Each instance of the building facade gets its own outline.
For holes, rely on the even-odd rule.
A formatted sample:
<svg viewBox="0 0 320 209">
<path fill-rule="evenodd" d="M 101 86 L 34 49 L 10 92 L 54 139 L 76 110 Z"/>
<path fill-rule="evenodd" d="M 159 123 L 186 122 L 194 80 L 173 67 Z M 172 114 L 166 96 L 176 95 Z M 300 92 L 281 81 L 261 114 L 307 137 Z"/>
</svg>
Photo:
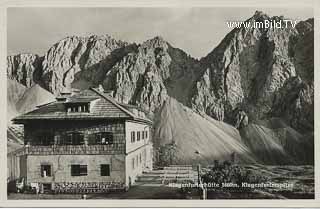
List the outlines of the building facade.
<svg viewBox="0 0 320 209">
<path fill-rule="evenodd" d="M 54 191 L 58 193 L 74 193 L 105 192 L 120 189 L 129 188 L 143 171 L 152 169 L 152 149 L 151 134 L 152 122 L 143 113 L 135 107 L 118 103 L 106 93 L 100 90 L 93 88 L 72 94 L 65 94 L 57 98 L 58 101 L 41 106 L 37 109 L 13 119 L 15 123 L 24 125 L 24 152 L 20 157 L 20 176 L 25 178 L 27 184 L 39 184 L 41 191 Z"/>
</svg>

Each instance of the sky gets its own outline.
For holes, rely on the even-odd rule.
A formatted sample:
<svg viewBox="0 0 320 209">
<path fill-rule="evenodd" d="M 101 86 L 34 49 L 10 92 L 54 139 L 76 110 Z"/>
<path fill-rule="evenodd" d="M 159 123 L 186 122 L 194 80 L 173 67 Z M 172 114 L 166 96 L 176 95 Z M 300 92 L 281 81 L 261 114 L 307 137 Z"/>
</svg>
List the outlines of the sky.
<svg viewBox="0 0 320 209">
<path fill-rule="evenodd" d="M 262 11 L 271 16 L 282 16 L 295 20 L 304 20 L 314 16 L 312 8 L 200 8 L 91 8 L 56 8 L 34 7 L 13 7 L 7 9 L 7 47 L 8 55 L 23 53 L 34 53 L 42 56 L 53 44 L 68 36 L 75 35 L 82 36 L 107 34 L 116 39 L 120 39 L 129 42 L 141 43 L 156 36 L 161 36 L 173 46 L 180 48 L 195 58 L 199 58 L 205 56 L 218 45 L 223 38 L 231 29 L 227 27 L 226 21 L 243 21 L 249 18 L 254 14 L 256 10 Z"/>
</svg>

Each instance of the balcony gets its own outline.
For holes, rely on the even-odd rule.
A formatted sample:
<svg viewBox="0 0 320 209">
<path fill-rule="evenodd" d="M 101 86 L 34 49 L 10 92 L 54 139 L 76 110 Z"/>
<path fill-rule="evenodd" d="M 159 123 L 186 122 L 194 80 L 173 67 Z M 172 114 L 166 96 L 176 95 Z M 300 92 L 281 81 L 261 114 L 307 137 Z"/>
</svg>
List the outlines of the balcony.
<svg viewBox="0 0 320 209">
<path fill-rule="evenodd" d="M 59 145 L 41 146 L 37 146 L 33 145 L 25 147 L 25 154 L 34 155 L 76 155 L 97 154 L 95 155 L 104 154 L 124 154 L 125 152 L 125 144 L 111 144 L 109 145 Z"/>
</svg>

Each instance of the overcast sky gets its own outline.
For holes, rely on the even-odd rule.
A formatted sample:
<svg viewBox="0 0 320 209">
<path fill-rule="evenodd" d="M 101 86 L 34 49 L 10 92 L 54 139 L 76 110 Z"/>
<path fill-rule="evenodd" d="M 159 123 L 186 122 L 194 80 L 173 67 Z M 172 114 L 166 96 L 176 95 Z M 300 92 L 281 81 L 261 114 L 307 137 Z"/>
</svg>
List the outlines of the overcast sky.
<svg viewBox="0 0 320 209">
<path fill-rule="evenodd" d="M 269 8 L 176 8 L 9 8 L 7 12 L 7 23 L 8 55 L 20 53 L 34 53 L 42 55 L 55 43 L 67 36 L 72 35 L 77 35 L 82 36 L 94 34 L 100 35 L 104 34 L 108 34 L 117 39 L 133 42 L 140 43 L 155 36 L 160 35 L 172 45 L 181 48 L 192 56 L 197 58 L 202 57 L 209 53 L 223 38 L 231 29 L 227 27 L 226 21 L 245 20 L 252 16 L 256 10 L 261 10 L 271 16 L 277 15 L 278 16 L 283 15 L 288 18 L 293 19 L 304 20 L 313 16 L 313 10 L 310 8 L 283 8 L 281 9 Z"/>
</svg>

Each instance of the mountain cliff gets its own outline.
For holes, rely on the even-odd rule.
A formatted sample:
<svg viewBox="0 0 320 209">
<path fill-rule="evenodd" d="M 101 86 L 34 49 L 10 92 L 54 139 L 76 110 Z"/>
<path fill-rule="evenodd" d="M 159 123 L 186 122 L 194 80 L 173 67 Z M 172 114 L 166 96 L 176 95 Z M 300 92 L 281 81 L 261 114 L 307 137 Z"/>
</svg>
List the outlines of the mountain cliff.
<svg viewBox="0 0 320 209">
<path fill-rule="evenodd" d="M 203 112 L 219 120 L 223 120 L 231 123 L 235 123 L 236 116 L 239 111 L 244 111 L 250 120 L 254 121 L 268 117 L 277 110 L 277 105 L 275 99 L 276 95 L 282 92 L 282 98 L 287 98 L 289 95 L 283 95 L 285 91 L 283 87 L 295 77 L 306 77 L 313 72 L 313 24 L 311 20 L 300 22 L 295 28 L 288 27 L 276 28 L 265 28 L 243 27 L 233 29 L 221 42 L 216 48 L 205 57 L 201 59 L 201 63 L 204 69 L 204 73 L 196 83 L 191 101 L 191 106 L 198 111 Z M 256 12 L 254 16 L 245 21 L 252 25 L 256 22 L 273 21 L 283 21 L 284 17 L 270 17 L 261 12 Z M 309 80 L 309 88 L 305 89 L 310 96 L 313 97 L 313 78 L 305 78 Z M 304 97 L 303 100 L 310 105 L 309 98 Z M 310 124 L 312 122 L 310 117 L 304 115 L 303 117 L 308 118 Z M 293 127 L 298 128 L 299 124 L 291 124 Z M 285 94 L 292 94 L 292 92 L 288 92 Z M 304 51 L 308 53 L 300 53 Z"/>
<path fill-rule="evenodd" d="M 295 153 L 302 155 L 296 148 L 303 147 L 303 152 L 311 151 L 313 142 L 300 140 L 304 136 L 313 136 L 314 107 L 313 48 L 313 19 L 299 22 L 296 27 L 270 28 L 235 28 L 206 56 L 199 60 L 192 57 L 180 49 L 176 48 L 159 36 L 138 44 L 117 40 L 107 35 L 82 37 L 76 36 L 67 37 L 54 44 L 43 56 L 28 54 L 8 56 L 7 72 L 9 80 L 18 83 L 25 90 L 8 90 L 10 97 L 8 104 L 10 113 L 20 112 L 13 91 L 19 94 L 36 85 L 47 98 L 52 99 L 46 91 L 56 95 L 74 88 L 81 89 L 101 85 L 118 101 L 139 106 L 155 120 L 156 138 L 160 139 L 155 144 L 169 143 L 174 130 L 182 152 L 180 158 L 187 158 L 184 154 L 194 149 L 203 149 L 207 159 L 222 155 L 222 153 L 213 155 L 201 145 L 214 150 L 225 139 L 226 146 L 224 150 L 226 155 L 238 151 L 249 151 L 257 161 L 265 163 L 311 163 L 310 155 L 302 157 L 303 160 L 297 160 Z M 246 21 L 250 23 L 268 21 L 284 21 L 283 17 L 271 17 L 261 12 L 257 12 Z M 280 143 L 284 136 L 277 134 L 277 126 L 271 126 L 269 122 L 275 118 L 279 119 L 286 134 L 286 143 Z M 262 148 L 267 156 L 280 156 L 288 161 L 267 160 L 258 155 Z M 176 123 L 184 124 L 185 129 L 173 130 Z M 186 130 L 190 132 L 185 141 L 181 137 Z M 237 133 L 228 139 L 230 131 Z M 236 128 L 231 131 L 230 124 Z M 29 101 L 25 95 L 23 101 Z M 306 142 L 309 146 L 300 146 Z M 225 124 L 217 129 L 217 125 Z M 23 109 L 28 109 L 27 104 Z M 178 118 L 182 118 L 179 123 Z M 202 125 L 197 125 L 194 121 Z"/>
</svg>

